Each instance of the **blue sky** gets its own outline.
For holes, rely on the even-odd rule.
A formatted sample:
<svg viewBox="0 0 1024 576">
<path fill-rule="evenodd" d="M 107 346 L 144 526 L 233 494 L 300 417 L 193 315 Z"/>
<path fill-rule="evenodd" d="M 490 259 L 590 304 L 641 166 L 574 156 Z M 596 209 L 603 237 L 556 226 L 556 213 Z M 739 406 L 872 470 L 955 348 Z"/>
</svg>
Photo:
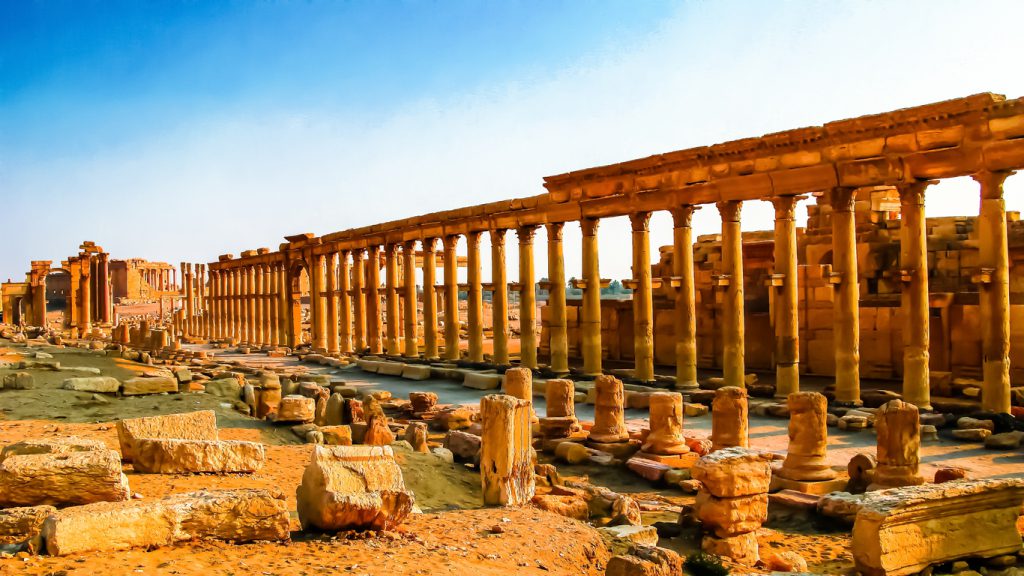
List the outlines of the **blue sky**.
<svg viewBox="0 0 1024 576">
<path fill-rule="evenodd" d="M 13 216 L 6 224 L 7 247 L 0 252 L 0 278 L 20 278 L 31 259 L 59 259 L 72 253 L 83 239 L 95 240 L 117 257 L 204 261 L 258 246 L 278 247 L 284 236 L 307 231 L 320 234 L 457 206 L 542 193 L 543 175 L 985 91 L 1024 96 L 1019 61 L 1024 42 L 1016 27 L 1024 14 L 1024 2 L 946 2 L 807 1 L 571 2 L 0 2 L 0 199 Z M 610 220 L 601 226 L 602 270 L 609 277 L 626 278 L 630 259 L 626 221 Z M 977 194 L 970 182 L 949 182 L 929 194 L 928 214 L 976 214 Z M 765 203 L 744 206 L 744 230 L 771 227 L 771 210 Z M 672 242 L 668 214 L 656 214 L 651 224 L 655 245 Z M 568 276 L 579 270 L 578 234 L 569 229 L 566 244 Z M 716 210 L 706 208 L 694 220 L 699 233 L 718 230 Z M 1010 179 L 1008 207 L 1020 210 L 1024 186 Z"/>
</svg>

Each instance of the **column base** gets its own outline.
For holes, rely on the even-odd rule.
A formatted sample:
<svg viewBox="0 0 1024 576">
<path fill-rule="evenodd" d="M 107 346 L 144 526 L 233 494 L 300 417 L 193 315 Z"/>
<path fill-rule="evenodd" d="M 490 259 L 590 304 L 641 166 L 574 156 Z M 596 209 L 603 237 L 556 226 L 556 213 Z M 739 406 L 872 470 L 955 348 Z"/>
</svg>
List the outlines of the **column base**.
<svg viewBox="0 0 1024 576">
<path fill-rule="evenodd" d="M 782 490 L 792 490 L 806 494 L 821 496 L 831 492 L 844 491 L 849 481 L 849 477 L 839 477 L 831 480 L 817 481 L 805 481 L 793 480 L 782 477 L 773 472 L 769 488 L 769 492 L 776 492 Z"/>
</svg>

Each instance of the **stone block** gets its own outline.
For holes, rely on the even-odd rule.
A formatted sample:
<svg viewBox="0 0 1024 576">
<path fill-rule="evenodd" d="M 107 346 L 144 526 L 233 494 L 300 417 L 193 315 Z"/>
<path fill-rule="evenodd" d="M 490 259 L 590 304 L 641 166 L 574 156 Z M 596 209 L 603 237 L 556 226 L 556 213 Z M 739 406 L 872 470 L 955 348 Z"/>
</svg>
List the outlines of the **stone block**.
<svg viewBox="0 0 1024 576">
<path fill-rule="evenodd" d="M 753 566 L 760 560 L 757 538 L 755 533 L 747 533 L 726 538 L 719 538 L 708 535 L 703 537 L 701 547 L 704 552 L 728 558 L 742 565 Z"/>
<path fill-rule="evenodd" d="M 117 393 L 121 385 L 120 381 L 113 377 L 96 376 L 94 377 L 77 377 L 65 379 L 62 384 L 63 389 L 70 390 L 97 393 Z"/>
<path fill-rule="evenodd" d="M 401 376 L 406 366 L 404 363 L 394 362 L 379 362 L 377 373 L 381 375 Z"/>
<path fill-rule="evenodd" d="M 223 378 L 207 381 L 205 384 L 205 393 L 211 395 L 236 400 L 240 398 L 242 393 L 242 383 L 236 378 L 230 377 L 228 378 Z"/>
<path fill-rule="evenodd" d="M 756 531 L 767 520 L 768 510 L 768 494 L 762 494 L 732 498 L 718 498 L 701 489 L 697 494 L 696 503 L 697 515 L 706 530 L 713 530 L 718 537 L 723 538 Z"/>
<path fill-rule="evenodd" d="M 318 429 L 322 433 L 324 444 L 331 445 L 349 446 L 353 444 L 352 430 L 350 425 L 336 425 L 332 426 L 325 426 Z"/>
<path fill-rule="evenodd" d="M 315 418 L 315 411 L 316 403 L 314 399 L 300 395 L 290 395 L 282 398 L 279 406 L 278 411 L 274 417 L 275 422 L 312 422 Z"/>
<path fill-rule="evenodd" d="M 132 461 L 132 451 L 135 440 L 143 438 L 170 438 L 200 440 L 217 440 L 216 416 L 212 410 L 194 412 L 119 420 L 116 424 L 122 459 L 127 462 Z"/>
<path fill-rule="evenodd" d="M 500 373 L 470 372 L 465 375 L 463 382 L 463 387 L 480 390 L 494 390 L 500 388 L 504 377 Z"/>
<path fill-rule="evenodd" d="M 635 526 L 626 525 L 600 527 L 596 529 L 613 555 L 625 554 L 634 546 L 655 546 L 659 543 L 657 530 L 654 526 L 646 525 Z"/>
<path fill-rule="evenodd" d="M 454 456 L 461 460 L 478 464 L 480 456 L 481 436 L 458 430 L 452 430 L 447 433 L 443 443 L 443 447 L 451 451 Z"/>
<path fill-rule="evenodd" d="M 61 454 L 36 454 L 9 456 L 0 465 L 0 507 L 49 505 L 60 506 L 127 500 L 131 495 L 127 477 L 121 472 L 121 462 L 115 450 L 94 450 Z"/>
<path fill-rule="evenodd" d="M 178 392 L 178 382 L 172 377 L 136 377 L 124 381 L 122 387 L 122 394 L 128 396 Z"/>
<path fill-rule="evenodd" d="M 17 389 L 22 390 L 33 389 L 35 386 L 32 374 L 25 372 L 16 372 L 16 373 L 5 375 L 2 382 L 2 387 L 8 389 Z"/>
<path fill-rule="evenodd" d="M 303 529 L 313 528 L 331 531 L 357 529 L 391 529 L 399 525 L 413 509 L 414 497 L 405 487 L 401 471 L 396 462 L 390 446 L 316 446 L 297 492 L 297 507 L 299 519 Z"/>
<path fill-rule="evenodd" d="M 934 564 L 972 557 L 991 557 L 1020 552 L 1021 538 L 1015 527 L 1024 497 L 1024 479 L 992 479 L 978 481 L 964 480 L 888 489 L 866 493 L 861 500 L 852 532 L 851 549 L 857 571 L 874 576 L 900 576 L 917 573 Z"/>
<path fill-rule="evenodd" d="M 256 442 L 212 440 L 176 439 L 152 439 L 140 438 L 133 443 L 133 466 L 136 472 L 165 474 L 204 473 L 250 473 L 261 469 L 265 461 L 265 454 L 263 445 Z"/>
<path fill-rule="evenodd" d="M 429 365 L 421 365 L 410 364 L 405 365 L 401 373 L 402 378 L 411 380 L 420 381 L 429 379 L 431 376 L 431 369 Z"/>
<path fill-rule="evenodd" d="M 151 548 L 197 539 L 214 539 L 235 542 L 268 541 L 287 541 L 289 537 L 289 516 L 284 494 L 257 489 L 238 489 L 232 490 L 204 491 L 170 496 L 156 501 L 135 501 L 115 503 L 101 503 L 64 509 L 49 517 L 44 524 L 43 532 L 48 553 L 57 556 L 79 553 L 116 551 L 137 547 Z"/>
<path fill-rule="evenodd" d="M 10 456 L 40 454 L 66 454 L 76 452 L 84 452 L 100 450 L 107 450 L 106 444 L 100 440 L 75 437 L 56 437 L 43 439 L 29 439 L 5 446 L 0 453 L 0 464 Z"/>
<path fill-rule="evenodd" d="M 733 447 L 718 450 L 700 458 L 691 470 L 693 478 L 701 482 L 712 495 L 721 498 L 729 498 L 767 493 L 769 489 L 771 474 L 770 463 L 772 458 L 771 454 L 739 447 Z"/>
<path fill-rule="evenodd" d="M 636 545 L 626 554 L 613 556 L 608 562 L 605 573 L 606 576 L 676 576 L 683 573 L 683 559 L 674 551 L 653 546 Z"/>
<path fill-rule="evenodd" d="M 40 552 L 42 544 L 42 529 L 46 518 L 58 511 L 54 506 L 43 505 L 41 506 L 23 507 L 0 510 L 0 544 L 6 548 L 15 547 L 33 553 Z"/>
</svg>

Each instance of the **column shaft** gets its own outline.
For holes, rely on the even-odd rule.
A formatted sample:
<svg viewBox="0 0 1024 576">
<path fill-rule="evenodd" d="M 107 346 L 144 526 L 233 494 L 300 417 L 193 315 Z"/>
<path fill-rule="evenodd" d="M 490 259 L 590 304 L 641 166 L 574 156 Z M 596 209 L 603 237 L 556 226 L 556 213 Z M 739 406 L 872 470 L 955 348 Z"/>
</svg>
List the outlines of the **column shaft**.
<svg viewBox="0 0 1024 576">
<path fill-rule="evenodd" d="M 790 394 L 799 392 L 799 367 L 798 266 L 795 218 L 795 207 L 800 197 L 792 196 L 781 196 L 772 199 L 775 211 L 774 258 L 774 273 L 781 276 L 782 285 L 777 288 L 774 301 L 776 385 L 776 398 L 788 398 Z"/>
<path fill-rule="evenodd" d="M 458 265 L 456 250 L 459 238 L 456 234 L 443 238 L 444 250 L 444 283 L 445 287 L 444 302 L 444 311 L 445 323 L 444 328 L 445 350 L 444 358 L 450 360 L 456 360 L 460 359 L 459 344 L 460 323 L 458 305 L 458 294 L 459 290 L 457 273 Z"/>
<path fill-rule="evenodd" d="M 536 226 L 524 226 L 517 229 L 519 244 L 520 323 L 520 366 L 532 369 L 538 368 L 537 355 L 536 304 L 536 282 L 534 268 L 533 242 Z"/>
<path fill-rule="evenodd" d="M 311 277 L 312 281 L 311 298 L 311 332 L 313 348 L 317 350 L 326 350 L 327 345 L 326 334 L 327 330 L 326 305 L 326 300 L 324 292 L 325 280 L 325 257 L 321 254 L 316 254 L 311 258 L 313 268 Z"/>
<path fill-rule="evenodd" d="M 257 325 L 256 304 L 256 273 L 254 265 L 246 267 L 247 277 L 247 342 L 251 345 L 257 345 L 257 336 L 256 329 Z"/>
<path fill-rule="evenodd" d="M 354 343 L 356 352 L 362 353 L 366 346 L 366 302 L 364 290 L 365 266 L 363 257 L 364 253 L 364 249 L 358 249 L 353 252 L 352 295 L 354 302 Z"/>
<path fill-rule="evenodd" d="M 652 278 L 650 259 L 649 232 L 650 212 L 641 212 L 629 215 L 632 227 L 633 260 L 632 271 L 636 286 L 633 295 L 634 329 L 634 353 L 635 359 L 634 378 L 643 381 L 654 381 L 653 309 Z"/>
<path fill-rule="evenodd" d="M 280 296 L 280 265 L 277 263 L 271 263 L 269 270 L 270 284 L 271 288 L 269 297 L 270 307 L 270 331 L 269 342 L 272 347 L 277 347 L 281 346 L 280 313 L 281 315 Z"/>
<path fill-rule="evenodd" d="M 437 323 L 437 303 L 435 286 L 436 282 L 436 260 L 435 256 L 436 244 L 436 238 L 428 238 L 422 241 L 423 255 L 423 316 L 424 356 L 428 359 L 438 358 Z"/>
<path fill-rule="evenodd" d="M 277 297 L 278 307 L 277 325 L 279 346 L 293 347 L 293 343 L 290 338 L 289 321 L 289 309 L 288 305 L 290 301 L 289 293 L 291 286 L 289 280 L 288 270 L 285 263 L 281 262 L 277 267 L 278 293 Z"/>
<path fill-rule="evenodd" d="M 346 353 L 353 352 L 352 335 L 352 310 L 351 312 L 352 298 L 350 292 L 350 279 L 351 269 L 349 263 L 349 251 L 343 251 L 340 254 L 338 275 L 339 281 L 340 337 L 339 347 L 341 352 Z"/>
<path fill-rule="evenodd" d="M 398 331 L 399 322 L 399 311 L 397 279 L 398 274 L 397 263 L 397 245 L 388 243 L 385 247 L 385 294 L 386 316 L 386 348 L 387 354 L 395 356 L 400 355 Z"/>
<path fill-rule="evenodd" d="M 745 344 L 744 289 L 742 246 L 742 236 L 740 222 L 740 214 L 742 203 L 738 201 L 724 201 L 717 204 L 722 220 L 722 258 L 723 274 L 728 278 L 722 307 L 724 316 L 722 324 L 723 340 L 723 375 L 727 386 L 745 387 L 745 369 L 744 348 Z"/>
<path fill-rule="evenodd" d="M 582 319 L 580 323 L 582 346 L 583 370 L 585 375 L 597 375 L 602 373 L 601 312 L 601 301 L 600 297 L 601 285 L 597 232 L 599 223 L 598 219 L 584 218 L 580 223 L 582 234 L 582 274 L 584 282 L 582 304 Z"/>
<path fill-rule="evenodd" d="M 566 283 L 564 269 L 564 261 L 562 237 L 564 222 L 547 223 L 548 243 L 548 273 L 550 285 L 549 289 L 548 304 L 550 308 L 549 327 L 549 334 L 550 366 L 552 371 L 558 374 L 565 374 L 569 372 L 568 359 L 568 346 L 566 312 Z"/>
<path fill-rule="evenodd" d="M 506 233 L 505 229 L 490 230 L 492 258 L 492 320 L 493 342 L 493 363 L 501 365 L 509 365 L 508 337 L 509 333 L 508 312 L 508 289 L 505 247 Z"/>
<path fill-rule="evenodd" d="M 383 354 L 381 302 L 380 297 L 380 246 L 371 246 L 368 251 L 367 268 L 367 322 L 369 346 L 372 354 Z"/>
<path fill-rule="evenodd" d="M 264 343 L 263 322 L 264 318 L 263 314 L 262 297 L 265 288 L 261 265 L 257 264 L 252 267 L 253 281 L 254 290 L 252 295 L 253 307 L 253 336 L 251 344 L 256 347 L 260 346 Z"/>
<path fill-rule="evenodd" d="M 901 209 L 900 256 L 901 270 L 904 280 L 902 287 L 901 302 L 904 321 L 903 326 L 904 353 L 903 358 L 903 401 L 916 405 L 921 410 L 930 410 L 929 335 L 929 302 L 927 244 L 924 198 L 925 188 L 933 182 L 917 181 L 900 187 Z"/>
<path fill-rule="evenodd" d="M 415 265 L 415 240 L 403 243 L 402 261 L 404 316 L 404 339 L 403 352 L 406 357 L 419 357 L 417 325 L 418 308 L 417 301 Z"/>
<path fill-rule="evenodd" d="M 480 241 L 481 232 L 473 231 L 466 234 L 467 243 L 468 265 L 467 277 L 468 285 L 468 309 L 467 313 L 468 327 L 468 359 L 472 362 L 480 362 L 484 361 L 483 348 L 482 284 L 481 276 Z"/>
<path fill-rule="evenodd" d="M 695 389 L 699 387 L 697 375 L 696 317 L 695 308 L 695 288 L 692 233 L 692 216 L 698 206 L 684 205 L 671 210 L 674 225 L 673 236 L 673 275 L 678 278 L 679 285 L 674 292 L 674 315 L 676 374 L 676 389 Z"/>
<path fill-rule="evenodd" d="M 332 252 L 326 256 L 325 262 L 326 266 L 326 346 L 329 354 L 335 355 L 340 352 L 339 343 L 339 318 L 337 285 L 338 269 L 338 253 Z"/>
<path fill-rule="evenodd" d="M 989 274 L 988 281 L 979 284 L 979 303 L 982 334 L 983 369 L 982 410 L 1010 413 L 1010 332 L 1009 265 L 1005 202 L 1003 196 L 1003 181 L 1014 172 L 983 172 L 973 176 L 981 187 L 981 202 L 978 223 L 978 236 L 980 241 L 979 262 L 982 273 Z"/>
<path fill-rule="evenodd" d="M 273 287 L 273 283 L 270 265 L 264 264 L 260 266 L 260 272 L 263 277 L 263 289 L 261 293 L 261 303 L 263 311 L 262 338 L 261 344 L 268 345 L 272 343 L 272 335 L 274 328 L 271 306 Z"/>
<path fill-rule="evenodd" d="M 836 387 L 835 400 L 840 404 L 860 405 L 859 346 L 860 333 L 859 324 L 859 285 L 854 208 L 856 188 L 836 188 L 831 191 L 833 238 L 833 273 L 838 284 L 834 298 L 834 341 L 836 357 L 835 368 Z"/>
</svg>

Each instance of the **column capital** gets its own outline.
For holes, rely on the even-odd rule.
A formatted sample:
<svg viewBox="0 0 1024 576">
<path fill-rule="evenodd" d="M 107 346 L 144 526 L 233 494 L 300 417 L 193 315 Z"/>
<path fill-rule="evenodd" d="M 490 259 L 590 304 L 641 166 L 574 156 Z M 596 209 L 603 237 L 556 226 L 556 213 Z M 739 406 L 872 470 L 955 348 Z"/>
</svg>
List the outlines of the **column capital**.
<svg viewBox="0 0 1024 576">
<path fill-rule="evenodd" d="M 392 242 L 388 242 L 384 244 L 384 253 L 394 253 L 397 249 L 399 243 Z"/>
<path fill-rule="evenodd" d="M 410 253 L 415 252 L 416 240 L 407 240 L 402 243 L 402 248 L 404 253 Z"/>
<path fill-rule="evenodd" d="M 723 222 L 739 222 L 741 217 L 742 201 L 734 200 L 726 200 L 715 203 Z"/>
<path fill-rule="evenodd" d="M 909 182 L 901 183 L 897 188 L 901 201 L 901 205 L 905 205 L 924 206 L 924 194 L 927 187 L 938 182 L 938 180 L 914 180 Z"/>
<path fill-rule="evenodd" d="M 596 235 L 601 220 L 597 218 L 584 218 L 579 221 L 583 236 L 592 236 Z"/>
<path fill-rule="evenodd" d="M 635 232 L 644 231 L 648 231 L 649 228 L 650 212 L 637 212 L 629 214 L 629 219 L 631 223 L 632 229 Z"/>
<path fill-rule="evenodd" d="M 501 246 L 505 245 L 507 229 L 501 228 L 496 229 L 489 230 L 489 234 L 492 245 Z"/>
<path fill-rule="evenodd" d="M 839 211 L 852 212 L 854 209 L 857 188 L 851 187 L 835 187 L 828 191 L 829 201 L 832 207 L 833 211 Z"/>
<path fill-rule="evenodd" d="M 1016 173 L 1016 171 L 989 171 L 985 170 L 976 173 L 970 176 L 981 185 L 981 195 L 982 199 L 1001 199 L 1003 194 L 1003 184 L 1006 178 Z"/>
<path fill-rule="evenodd" d="M 466 233 L 467 244 L 478 244 L 483 233 L 483 230 L 471 230 Z"/>
<path fill-rule="evenodd" d="M 445 235 L 442 240 L 443 243 L 446 248 L 452 248 L 457 246 L 461 234 L 451 234 L 449 235 Z"/>
<path fill-rule="evenodd" d="M 772 203 L 775 210 L 775 216 L 777 220 L 791 220 L 795 218 L 795 209 L 798 202 L 807 198 L 803 195 L 786 195 L 784 196 L 775 196 L 767 199 Z"/>
<path fill-rule="evenodd" d="M 690 228 L 692 225 L 692 217 L 695 211 L 699 210 L 702 207 L 698 205 L 691 205 L 683 204 L 669 210 L 673 218 L 674 228 Z"/>
<path fill-rule="evenodd" d="M 515 230 L 520 244 L 527 244 L 533 242 L 535 233 L 538 227 L 537 225 L 522 225 Z"/>
<path fill-rule="evenodd" d="M 434 237 L 426 237 L 421 242 L 421 247 L 423 252 L 427 253 L 436 251 L 437 241 L 438 239 Z"/>
<path fill-rule="evenodd" d="M 367 251 L 365 247 L 352 248 L 351 253 L 354 259 L 358 259 L 362 257 Z"/>
<path fill-rule="evenodd" d="M 552 241 L 562 241 L 562 235 L 564 226 L 564 222 L 551 222 L 546 224 L 549 242 Z"/>
</svg>

